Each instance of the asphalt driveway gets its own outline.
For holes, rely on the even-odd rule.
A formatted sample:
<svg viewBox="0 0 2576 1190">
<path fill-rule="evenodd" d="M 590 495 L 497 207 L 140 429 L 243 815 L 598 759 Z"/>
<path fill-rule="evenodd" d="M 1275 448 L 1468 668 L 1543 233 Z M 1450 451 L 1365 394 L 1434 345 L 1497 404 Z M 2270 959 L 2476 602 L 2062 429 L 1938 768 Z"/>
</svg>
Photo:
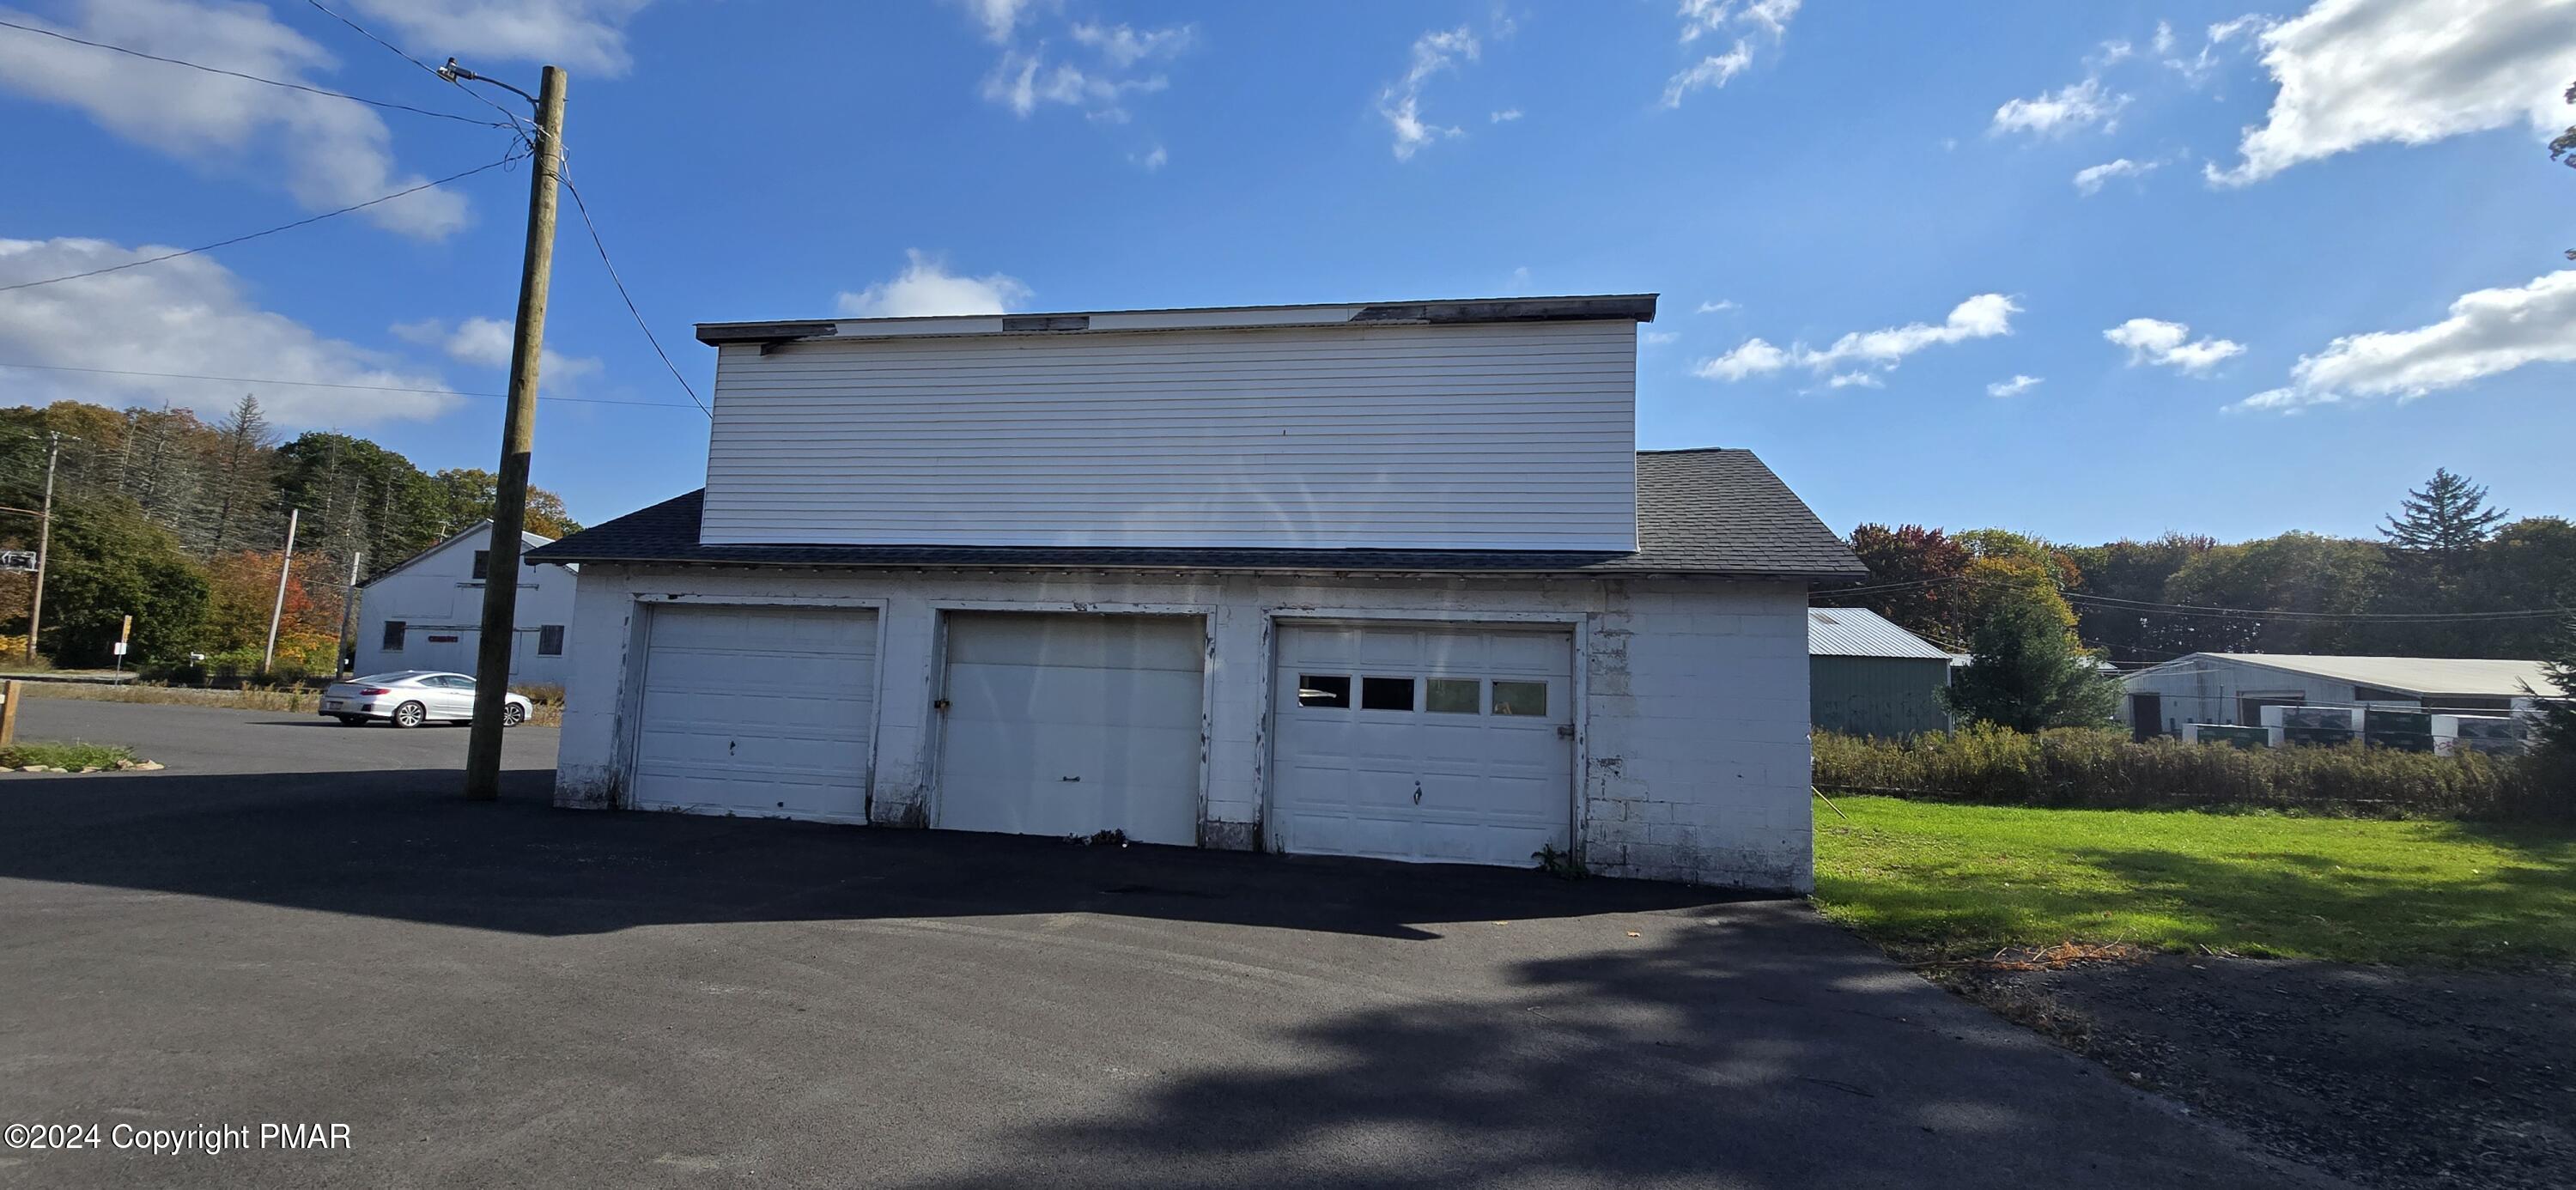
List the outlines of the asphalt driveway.
<svg viewBox="0 0 2576 1190">
<path fill-rule="evenodd" d="M 35 701 L 23 734 L 133 741 L 169 771 L 0 780 L 0 1121 L 98 1127 L 107 1151 L 0 1150 L 0 1184 L 37 1186 L 366 1184 L 1197 1185 L 2239 1186 L 2320 1184 L 1892 965 L 1794 902 L 1729 900 L 1703 890 L 1494 870 L 1433 868 L 548 807 L 552 731 L 514 731 L 504 799 L 476 806 L 454 797 L 463 730 L 348 730 L 266 713 Z M 164 1154 L 114 1150 L 115 1128 L 347 1124 L 348 1149 Z"/>
</svg>

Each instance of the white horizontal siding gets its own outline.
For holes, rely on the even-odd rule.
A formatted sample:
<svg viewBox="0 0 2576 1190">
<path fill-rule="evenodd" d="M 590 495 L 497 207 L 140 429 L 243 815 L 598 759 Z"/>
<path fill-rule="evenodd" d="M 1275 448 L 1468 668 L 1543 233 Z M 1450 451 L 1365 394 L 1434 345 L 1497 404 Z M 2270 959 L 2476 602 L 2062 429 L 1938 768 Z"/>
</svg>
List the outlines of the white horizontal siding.
<svg viewBox="0 0 2576 1190">
<path fill-rule="evenodd" d="M 1284 548 L 1627 549 L 1634 547 L 1634 323 L 1612 322 L 1301 328 L 838 341 L 721 348 L 701 540 L 711 544 L 901 544 Z"/>
</svg>

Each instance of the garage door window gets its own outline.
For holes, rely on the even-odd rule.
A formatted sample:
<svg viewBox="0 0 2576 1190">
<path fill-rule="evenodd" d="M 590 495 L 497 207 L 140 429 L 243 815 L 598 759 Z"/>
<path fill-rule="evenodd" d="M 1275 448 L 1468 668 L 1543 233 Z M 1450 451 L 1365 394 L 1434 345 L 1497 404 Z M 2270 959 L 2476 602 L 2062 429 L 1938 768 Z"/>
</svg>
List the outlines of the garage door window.
<svg viewBox="0 0 2576 1190">
<path fill-rule="evenodd" d="M 1411 677 L 1366 676 L 1362 680 L 1361 709 L 1368 710 L 1409 712 L 1414 709 L 1415 682 Z"/>
<path fill-rule="evenodd" d="M 1298 703 L 1304 707 L 1333 708 L 1346 708 L 1350 706 L 1350 677 L 1340 675 L 1304 675 L 1299 676 Z"/>
<path fill-rule="evenodd" d="M 1542 682 L 1509 681 L 1497 680 L 1492 683 L 1493 691 L 1493 713 L 1497 715 L 1543 717 L 1547 715 L 1547 684 Z"/>
<path fill-rule="evenodd" d="M 1432 713 L 1474 715 L 1480 712 L 1480 682 L 1474 679 L 1432 678 L 1426 680 L 1426 710 Z"/>
</svg>

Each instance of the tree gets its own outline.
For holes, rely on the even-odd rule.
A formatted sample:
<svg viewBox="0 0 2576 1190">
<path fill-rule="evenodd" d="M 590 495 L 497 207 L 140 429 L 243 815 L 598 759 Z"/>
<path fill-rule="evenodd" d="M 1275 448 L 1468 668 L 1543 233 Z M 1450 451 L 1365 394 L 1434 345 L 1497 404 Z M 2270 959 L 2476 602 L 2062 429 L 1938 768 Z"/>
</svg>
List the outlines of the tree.
<svg viewBox="0 0 2576 1190">
<path fill-rule="evenodd" d="M 2387 550 L 2367 542 L 2294 532 L 2272 538 L 2214 547 L 2187 561 L 2168 582 L 2164 602 L 2197 609 L 2228 608 L 2349 615 L 2371 611 L 2391 576 Z M 2240 617 L 2202 609 L 2162 612 L 2174 652 L 2223 651 L 2342 654 L 2367 653 L 2368 623 L 2351 619 L 2253 615 Z"/>
<path fill-rule="evenodd" d="M 2381 532 L 2394 549 L 2428 557 L 2444 572 L 2456 574 L 2508 513 L 2485 505 L 2488 489 L 2439 467 L 2424 488 L 2410 491 L 2402 502 L 2402 513 L 2389 518 Z"/>
<path fill-rule="evenodd" d="M 453 534 L 491 516 L 497 497 L 497 476 L 479 469 L 445 469 L 432 476 L 441 491 L 446 522 L 440 537 Z M 528 489 L 524 529 L 551 538 L 560 538 L 580 530 L 581 526 L 571 519 L 560 497 L 531 484 Z"/>
<path fill-rule="evenodd" d="M 1849 545 L 1871 573 L 1867 586 L 1877 588 L 1843 596 L 1829 591 L 1819 595 L 1825 605 L 1868 608 L 1910 631 L 1951 642 L 1961 639 L 1965 619 L 1963 581 L 1972 558 L 1968 550 L 1938 530 L 1910 524 L 1892 528 L 1879 524 L 1861 524 L 1852 531 Z"/>
<path fill-rule="evenodd" d="M 2099 671 L 2095 659 L 2079 647 L 2072 633 L 2073 619 L 2061 599 L 2053 603 L 2026 586 L 2002 587 L 1970 634 L 1971 664 L 1957 670 L 1942 697 L 1947 709 L 1960 718 L 2032 733 L 2052 727 L 2086 727 L 2108 725 L 2116 709 L 2120 688 L 2115 680 Z"/>
<path fill-rule="evenodd" d="M 243 520 L 249 519 L 266 504 L 273 480 L 273 459 L 270 452 L 276 438 L 255 396 L 247 393 L 217 428 L 222 443 L 218 477 L 214 493 L 215 513 L 210 551 L 221 553 Z"/>
<path fill-rule="evenodd" d="M 2120 540 L 2099 546 L 2069 548 L 2066 552 L 2081 572 L 2078 594 L 2102 597 L 2101 601 L 2079 603 L 2078 636 L 2088 645 L 2103 649 L 2113 661 L 2154 663 L 2190 650 L 2180 647 L 2188 635 L 2179 618 L 2147 605 L 2164 602 L 2168 583 L 2186 564 L 2219 545 L 2213 537 L 2168 533 L 2151 541 Z"/>
<path fill-rule="evenodd" d="M 2542 700 L 2534 742 L 2542 753 L 2556 761 L 2560 773 L 2576 779 L 2576 615 L 2564 623 L 2544 658 L 2544 675 L 2558 690 L 2560 697 Z"/>
<path fill-rule="evenodd" d="M 125 614 L 136 617 L 129 664 L 179 660 L 197 644 L 209 600 L 206 580 L 167 530 L 148 522 L 131 502 L 113 496 L 67 504 L 58 502 L 47 581 L 47 620 L 40 648 L 59 665 L 100 666 L 108 664 Z"/>
</svg>

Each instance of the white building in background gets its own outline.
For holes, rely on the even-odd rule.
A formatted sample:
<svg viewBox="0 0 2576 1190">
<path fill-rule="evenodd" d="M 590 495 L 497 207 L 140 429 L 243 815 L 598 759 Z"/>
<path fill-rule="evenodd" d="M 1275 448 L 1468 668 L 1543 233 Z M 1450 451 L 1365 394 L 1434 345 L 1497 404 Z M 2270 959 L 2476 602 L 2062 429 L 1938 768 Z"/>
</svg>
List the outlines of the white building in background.
<svg viewBox="0 0 2576 1190">
<path fill-rule="evenodd" d="M 556 790 L 557 803 L 1059 836 L 1115 831 L 1136 842 L 1523 866 L 1550 850 L 1600 873 L 1797 890 L 1812 885 L 1807 589 L 1867 574 L 1839 539 L 1747 450 L 1635 450 L 1636 323 L 1653 318 L 1653 295 L 1629 296 L 700 325 L 697 337 L 719 350 L 706 487 L 540 548 L 536 561 L 583 564 Z"/>
<path fill-rule="evenodd" d="M 2537 699 L 2567 696 L 2547 679 L 2539 660 L 2514 660 L 2224 653 L 2195 653 L 2132 673 L 2124 679 L 2126 694 L 2120 714 L 2135 736 L 2178 735 L 2186 724 L 2261 726 L 2265 706 L 2372 706 L 2489 715 L 2529 709 Z"/>
<path fill-rule="evenodd" d="M 487 519 L 362 584 L 354 652 L 354 672 L 360 675 L 403 670 L 442 670 L 470 674 L 476 672 L 491 526 Z M 523 564 L 519 580 L 511 671 L 513 685 L 564 685 L 570 674 L 570 633 L 574 618 L 576 574 L 564 567 Z M 525 532 L 523 550 L 547 544 L 553 539 Z"/>
</svg>

